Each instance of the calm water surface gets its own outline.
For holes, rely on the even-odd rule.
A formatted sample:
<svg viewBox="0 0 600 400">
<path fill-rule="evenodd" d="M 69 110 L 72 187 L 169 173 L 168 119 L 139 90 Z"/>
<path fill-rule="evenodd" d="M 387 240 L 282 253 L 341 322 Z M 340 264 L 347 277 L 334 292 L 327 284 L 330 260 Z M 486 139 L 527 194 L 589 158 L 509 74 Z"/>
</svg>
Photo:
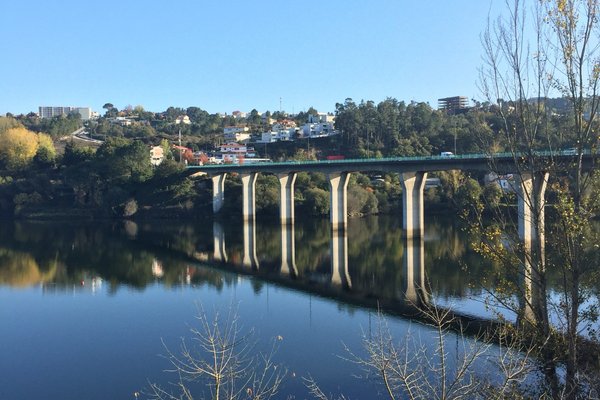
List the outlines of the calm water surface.
<svg viewBox="0 0 600 400">
<path fill-rule="evenodd" d="M 330 231 L 327 220 L 301 220 L 291 229 L 264 222 L 250 225 L 235 221 L 188 224 L 164 223 L 2 223 L 0 229 L 0 399 L 131 399 L 151 381 L 166 385 L 175 378 L 164 372 L 169 366 L 161 340 L 175 350 L 181 337 L 190 337 L 189 328 L 194 326 L 199 304 L 211 314 L 215 309 L 226 311 L 232 305 L 237 308 L 243 329 L 255 328 L 260 350 L 269 348 L 271 341 L 279 336 L 276 360 L 289 370 L 282 393 L 308 399 L 302 378 L 310 375 L 318 381 L 326 394 L 344 393 L 352 398 L 374 398 L 379 387 L 367 380 L 354 377 L 361 371 L 344 359 L 344 345 L 360 352 L 362 335 L 369 335 L 376 325 L 378 303 L 396 314 L 387 318 L 391 331 L 399 339 L 410 330 L 418 333 L 426 343 L 432 333 L 423 325 L 401 316 L 408 298 L 419 298 L 451 306 L 463 313 L 486 316 L 479 286 L 490 267 L 468 248 L 465 234 L 449 221 L 428 217 L 425 240 L 409 242 L 402 237 L 401 220 L 388 216 L 351 220 L 345 235 Z"/>
</svg>

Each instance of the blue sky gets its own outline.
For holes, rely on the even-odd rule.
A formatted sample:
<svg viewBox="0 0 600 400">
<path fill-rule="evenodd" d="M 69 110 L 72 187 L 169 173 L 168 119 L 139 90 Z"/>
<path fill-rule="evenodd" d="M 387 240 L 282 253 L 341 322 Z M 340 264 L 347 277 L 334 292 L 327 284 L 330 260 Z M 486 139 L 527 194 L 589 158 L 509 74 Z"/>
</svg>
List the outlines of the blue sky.
<svg viewBox="0 0 600 400">
<path fill-rule="evenodd" d="M 480 34 L 486 27 L 488 15 L 495 16 L 503 2 L 496 0 L 357 0 L 253 1 L 249 0 L 95 1 L 74 1 L 21 0 L 3 2 L 0 32 L 0 114 L 36 112 L 39 105 L 89 106 L 98 111 L 108 101 L 120 109 L 128 105 L 143 105 L 146 110 L 163 111 L 169 106 L 198 106 L 212 113 L 217 112 L 278 110 L 281 104 L 283 110 L 296 113 L 312 106 L 321 111 L 335 111 L 335 102 L 342 102 L 347 98 L 380 101 L 390 96 L 405 101 L 425 101 L 436 107 L 438 98 L 457 95 L 481 98 L 477 85 L 481 54 Z"/>
</svg>

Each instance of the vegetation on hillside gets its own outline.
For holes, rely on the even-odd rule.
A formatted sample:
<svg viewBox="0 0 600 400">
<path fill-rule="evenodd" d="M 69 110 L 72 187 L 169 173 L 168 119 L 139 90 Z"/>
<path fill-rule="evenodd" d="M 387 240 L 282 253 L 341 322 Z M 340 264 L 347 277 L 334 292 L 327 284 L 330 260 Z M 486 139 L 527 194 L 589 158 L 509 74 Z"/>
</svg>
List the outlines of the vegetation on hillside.
<svg viewBox="0 0 600 400">
<path fill-rule="evenodd" d="M 34 114 L 0 117 L 0 216 L 49 217 L 75 213 L 90 217 L 196 217 L 210 212 L 211 188 L 208 181 L 187 179 L 182 173 L 178 152 L 171 152 L 168 145 L 178 143 L 180 131 L 183 144 L 193 150 L 213 151 L 222 141 L 223 128 L 227 126 L 247 126 L 252 134 L 268 130 L 268 119 L 294 119 L 297 124 L 305 123 L 309 115 L 318 114 L 314 107 L 293 116 L 280 112 L 260 114 L 254 109 L 244 118 L 209 113 L 197 107 L 180 108 L 170 107 L 163 112 L 150 112 L 139 106 L 119 109 L 107 102 L 104 115 L 97 120 L 86 122 L 86 130 L 92 138 L 104 141 L 101 146 L 84 143 L 68 135 L 83 125 L 78 114 L 43 120 Z M 336 104 L 335 125 L 338 135 L 327 137 L 256 145 L 259 155 L 278 160 L 322 159 L 330 155 L 343 155 L 349 158 L 427 155 L 448 151 L 459 154 L 509 150 L 511 144 L 502 133 L 502 117 L 515 102 L 479 103 L 470 109 L 455 114 L 435 110 L 425 103 L 408 103 L 389 98 L 377 104 L 372 101 L 354 102 L 351 98 Z M 353 174 L 349 189 L 350 193 L 349 212 L 353 215 L 384 213 L 397 206 L 401 195 L 397 175 Z M 435 173 L 441 180 L 442 187 L 427 190 L 427 207 L 463 207 L 468 198 L 498 196 L 496 188 L 481 190 L 482 176 L 465 172 Z M 574 147 L 577 139 L 571 132 L 572 123 L 561 102 L 549 99 L 542 117 L 536 148 L 547 148 L 547 142 L 560 149 Z M 306 213 L 324 215 L 329 212 L 328 184 L 323 174 L 299 174 L 296 186 L 296 205 Z M 258 182 L 257 211 L 275 214 L 278 206 L 278 183 L 273 177 L 261 176 Z M 240 205 L 241 181 L 233 174 L 228 178 L 225 212 L 236 210 Z M 151 167 L 147 156 L 149 146 L 161 144 L 166 151 L 168 160 L 156 169 Z M 176 118 L 188 115 L 191 124 L 176 124 Z M 127 125 L 116 123 L 116 117 L 128 119 Z"/>
</svg>

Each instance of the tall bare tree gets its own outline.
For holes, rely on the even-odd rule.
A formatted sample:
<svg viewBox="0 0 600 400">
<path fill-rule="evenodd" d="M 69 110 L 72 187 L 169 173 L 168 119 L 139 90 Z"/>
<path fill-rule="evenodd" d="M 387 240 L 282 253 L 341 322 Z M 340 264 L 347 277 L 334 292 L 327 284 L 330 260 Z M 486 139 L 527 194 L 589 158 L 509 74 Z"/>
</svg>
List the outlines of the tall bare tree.
<svg viewBox="0 0 600 400">
<path fill-rule="evenodd" d="M 286 370 L 273 362 L 275 344 L 267 354 L 255 352 L 251 331 L 245 333 L 239 328 L 237 310 L 232 307 L 227 315 L 222 316 L 216 311 L 212 320 L 201 307 L 197 317 L 198 327 L 191 327 L 191 345 L 182 338 L 179 351 L 172 351 L 165 345 L 166 357 L 173 368 L 169 369 L 177 378 L 169 389 L 154 383 L 149 384 L 148 397 L 155 399 L 187 400 L 208 398 L 216 400 L 225 399 L 230 400 L 241 399 L 266 400 L 277 396 Z M 195 382 L 207 389 L 208 394 L 192 384 Z"/>
<path fill-rule="evenodd" d="M 590 220 L 599 213 L 594 168 L 584 164 L 586 153 L 595 152 L 597 139 L 594 132 L 598 110 L 598 81 L 600 77 L 598 17 L 598 0 L 506 0 L 505 15 L 489 23 L 482 40 L 485 53 L 480 82 L 483 94 L 496 108 L 502 122 L 501 138 L 487 138 L 491 149 L 498 141 L 513 157 L 513 170 L 519 178 L 515 184 L 519 199 L 531 213 L 528 217 L 535 232 L 530 241 L 516 237 L 510 243 L 507 232 L 517 232 L 515 221 L 507 218 L 507 213 L 497 211 L 492 225 L 479 218 L 475 226 L 483 239 L 479 244 L 479 250 L 499 262 L 522 278 L 522 284 L 513 286 L 522 300 L 520 307 L 515 307 L 522 320 L 530 322 L 545 356 L 546 370 L 556 376 L 553 362 L 558 344 L 564 343 L 566 371 L 565 385 L 561 389 L 557 379 L 551 380 L 555 395 L 562 393 L 568 398 L 575 398 L 585 385 L 580 382 L 581 372 L 578 363 L 583 328 L 590 328 L 597 319 L 597 302 L 585 284 L 598 267 L 597 234 L 592 228 Z M 567 119 L 571 131 L 557 135 L 550 135 L 553 119 L 547 100 L 550 96 L 563 97 L 568 105 Z M 553 220 L 546 231 L 545 212 L 548 205 L 544 197 L 545 186 L 549 183 L 557 199 L 552 210 Z M 566 146 L 574 147 L 572 160 L 566 162 L 550 161 L 539 154 L 544 149 L 563 155 Z M 559 300 L 548 292 L 548 270 L 559 272 L 560 277 Z M 496 297 L 500 300 L 510 299 L 511 295 Z"/>
</svg>

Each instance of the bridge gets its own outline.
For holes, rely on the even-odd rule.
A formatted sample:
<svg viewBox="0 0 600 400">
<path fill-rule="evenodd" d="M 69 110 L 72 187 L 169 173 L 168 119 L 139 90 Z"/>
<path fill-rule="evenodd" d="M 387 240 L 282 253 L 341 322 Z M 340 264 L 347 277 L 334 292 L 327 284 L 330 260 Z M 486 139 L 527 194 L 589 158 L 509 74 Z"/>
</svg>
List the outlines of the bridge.
<svg viewBox="0 0 600 400">
<path fill-rule="evenodd" d="M 537 152 L 535 157 L 539 165 L 531 166 L 529 158 L 509 153 L 500 153 L 491 155 L 475 154 L 448 157 L 440 156 L 382 158 L 374 159 L 355 159 L 312 161 L 296 161 L 240 164 L 222 164 L 186 167 L 189 174 L 207 174 L 213 181 L 213 212 L 217 213 L 222 209 L 224 198 L 224 182 L 228 173 L 240 173 L 242 182 L 242 213 L 244 220 L 255 219 L 255 183 L 259 173 L 275 174 L 280 181 L 280 218 L 282 224 L 294 224 L 294 184 L 298 172 L 319 172 L 327 174 L 330 188 L 330 221 L 334 230 L 345 228 L 347 223 L 347 186 L 352 172 L 399 173 L 403 195 L 403 227 L 407 236 L 423 236 L 423 191 L 428 172 L 452 170 L 477 170 L 516 174 L 518 178 L 517 187 L 520 214 L 519 225 L 524 240 L 535 233 L 535 227 L 531 226 L 532 203 L 526 199 L 543 199 L 550 168 L 557 163 L 575 162 L 576 156 L 562 152 Z M 586 168 L 590 169 L 597 156 L 588 152 L 582 156 Z"/>
<path fill-rule="evenodd" d="M 516 176 L 515 189 L 518 200 L 518 234 L 523 244 L 524 256 L 522 262 L 527 286 L 531 286 L 533 277 L 532 256 L 535 242 L 544 244 L 544 197 L 550 171 L 558 165 L 566 165 L 580 161 L 577 155 L 565 151 L 561 152 L 535 152 L 533 157 L 508 153 L 501 153 L 489 155 L 477 154 L 457 156 L 398 157 L 394 158 L 330 160 L 320 161 L 297 161 L 219 165 L 189 166 L 186 171 L 191 175 L 206 174 L 213 180 L 213 212 L 218 213 L 223 206 L 225 179 L 228 173 L 240 173 L 242 184 L 242 213 L 244 221 L 244 265 L 256 266 L 255 239 L 255 184 L 259 173 L 275 174 L 280 181 L 280 217 L 282 228 L 282 271 L 293 269 L 294 227 L 294 184 L 298 172 L 319 172 L 327 174 L 330 191 L 330 218 L 332 233 L 331 249 L 333 277 L 335 281 L 349 283 L 347 272 L 347 245 L 345 232 L 347 225 L 347 186 L 352 172 L 399 173 L 402 190 L 402 220 L 406 259 L 405 270 L 407 277 L 405 297 L 413 301 L 425 293 L 417 294 L 416 287 L 424 287 L 423 275 L 424 200 L 423 191 L 428 173 L 433 171 L 466 170 L 493 171 L 499 173 L 512 173 Z M 585 151 L 581 159 L 585 170 L 590 170 L 599 156 Z M 215 249 L 224 249 L 224 243 L 215 239 Z M 527 303 L 532 304 L 537 301 L 531 297 Z M 215 238 L 221 237 L 217 231 Z M 535 297 L 533 290 L 529 295 Z"/>
</svg>

